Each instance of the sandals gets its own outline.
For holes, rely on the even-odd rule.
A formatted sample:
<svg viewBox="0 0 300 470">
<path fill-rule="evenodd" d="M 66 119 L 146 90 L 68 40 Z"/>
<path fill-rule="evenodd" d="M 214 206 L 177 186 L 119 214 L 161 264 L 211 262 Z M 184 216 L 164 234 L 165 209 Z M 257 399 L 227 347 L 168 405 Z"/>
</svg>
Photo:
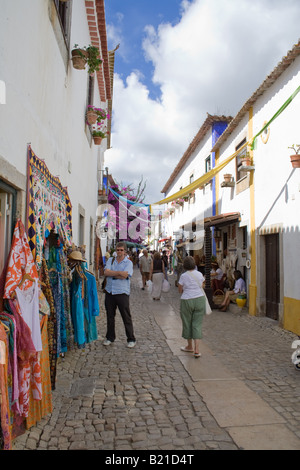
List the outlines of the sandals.
<svg viewBox="0 0 300 470">
<path fill-rule="evenodd" d="M 201 357 L 201 353 L 194 353 L 194 357 L 197 358 Z"/>
<path fill-rule="evenodd" d="M 180 347 L 181 351 L 192 353 L 194 353 L 194 350 L 187 349 L 186 347 L 181 347 L 181 349 Z"/>
</svg>

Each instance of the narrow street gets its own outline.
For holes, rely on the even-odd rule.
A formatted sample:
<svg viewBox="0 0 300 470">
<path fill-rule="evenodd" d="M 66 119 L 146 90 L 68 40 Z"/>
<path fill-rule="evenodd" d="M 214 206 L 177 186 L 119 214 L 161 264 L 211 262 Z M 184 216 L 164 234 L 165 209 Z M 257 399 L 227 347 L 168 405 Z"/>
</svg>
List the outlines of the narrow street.
<svg viewBox="0 0 300 470">
<path fill-rule="evenodd" d="M 215 311 L 204 319 L 203 338 L 201 342 L 202 356 L 199 360 L 179 349 L 185 342 L 181 337 L 181 323 L 179 315 L 179 295 L 174 285 L 174 276 L 169 276 L 171 287 L 170 293 L 162 295 L 160 302 L 154 302 L 149 292 L 140 290 L 140 272 L 135 268 L 132 282 L 131 305 L 137 343 L 134 349 L 127 349 L 123 325 L 119 313 L 117 317 L 117 341 L 108 347 L 102 346 L 106 325 L 104 306 L 104 294 L 100 295 L 101 314 L 98 320 L 99 339 L 88 345 L 85 350 L 68 351 L 65 358 L 59 360 L 56 389 L 53 393 L 54 410 L 51 416 L 46 417 L 14 442 L 14 450 L 34 449 L 45 450 L 169 450 L 217 450 L 300 449 L 300 373 L 295 370 L 291 360 L 293 335 L 279 328 L 276 322 L 265 318 L 251 317 L 238 309 L 224 313 Z"/>
</svg>

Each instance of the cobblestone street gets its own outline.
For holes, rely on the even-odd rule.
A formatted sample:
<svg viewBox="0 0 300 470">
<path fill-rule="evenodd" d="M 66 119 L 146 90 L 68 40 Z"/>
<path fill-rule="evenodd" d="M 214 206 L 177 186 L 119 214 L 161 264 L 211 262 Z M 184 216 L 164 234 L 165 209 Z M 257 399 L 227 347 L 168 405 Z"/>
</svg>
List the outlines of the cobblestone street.
<svg viewBox="0 0 300 470">
<path fill-rule="evenodd" d="M 196 450 L 208 449 L 223 450 L 248 449 L 300 449 L 300 393 L 299 389 L 300 373 L 295 370 L 291 362 L 291 345 L 295 336 L 279 328 L 276 322 L 263 318 L 251 317 L 245 312 L 229 311 L 225 313 L 215 311 L 204 319 L 203 338 L 201 342 L 202 357 L 198 360 L 179 350 L 185 343 L 181 336 L 181 324 L 179 314 L 179 295 L 174 285 L 174 276 L 170 276 L 171 288 L 169 294 L 163 294 L 160 302 L 153 302 L 149 292 L 141 291 L 139 271 L 135 269 L 132 283 L 131 306 L 137 341 L 135 349 L 127 349 L 123 325 L 117 313 L 117 340 L 107 348 L 102 343 L 106 329 L 105 311 L 103 306 L 104 294 L 100 295 L 101 314 L 98 320 L 99 339 L 82 350 L 69 351 L 65 358 L 59 360 L 56 389 L 53 393 L 53 415 L 44 418 L 37 425 L 15 440 L 13 449 L 70 450 Z"/>
</svg>

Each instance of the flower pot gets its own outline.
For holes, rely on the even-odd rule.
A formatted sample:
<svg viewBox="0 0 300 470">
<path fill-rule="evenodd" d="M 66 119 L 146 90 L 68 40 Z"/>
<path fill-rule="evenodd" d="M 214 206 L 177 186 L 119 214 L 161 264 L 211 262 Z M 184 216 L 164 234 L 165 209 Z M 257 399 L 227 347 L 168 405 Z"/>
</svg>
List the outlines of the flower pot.
<svg viewBox="0 0 300 470">
<path fill-rule="evenodd" d="M 87 53 L 85 50 L 81 49 L 74 49 L 71 51 L 72 57 L 72 59 L 73 67 L 78 70 L 82 70 L 85 69 L 86 63 Z"/>
<path fill-rule="evenodd" d="M 224 181 L 227 183 L 231 182 L 232 178 L 232 175 L 230 174 L 226 174 L 222 175 L 224 176 Z"/>
<path fill-rule="evenodd" d="M 293 168 L 300 168 L 300 154 L 293 154 L 295 155 L 291 155 L 290 158 L 292 165 Z"/>
<path fill-rule="evenodd" d="M 251 166 L 251 157 L 249 156 L 244 156 L 246 157 L 241 157 L 241 162 L 243 166 Z"/>
<path fill-rule="evenodd" d="M 93 125 L 96 124 L 97 120 L 97 116 L 98 116 L 96 112 L 93 110 L 88 110 L 87 113 L 87 121 L 89 125 Z"/>
<path fill-rule="evenodd" d="M 247 299 L 243 298 L 237 298 L 236 301 L 237 305 L 241 308 L 245 306 L 247 301 Z"/>
<path fill-rule="evenodd" d="M 96 145 L 100 145 L 102 141 L 102 137 L 97 136 L 93 136 L 94 144 Z"/>
</svg>

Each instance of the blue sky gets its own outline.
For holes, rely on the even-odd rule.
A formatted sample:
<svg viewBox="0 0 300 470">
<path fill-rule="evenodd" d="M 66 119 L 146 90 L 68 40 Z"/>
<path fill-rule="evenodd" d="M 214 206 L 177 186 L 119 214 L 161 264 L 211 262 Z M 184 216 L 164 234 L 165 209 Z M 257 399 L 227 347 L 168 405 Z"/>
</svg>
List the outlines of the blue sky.
<svg viewBox="0 0 300 470">
<path fill-rule="evenodd" d="M 142 176 L 147 182 L 146 203 L 153 203 L 162 199 L 161 190 L 191 141 L 203 123 L 208 113 L 234 116 L 277 64 L 299 39 L 300 0 L 105 0 L 107 34 L 109 49 L 113 49 L 120 43 L 115 55 L 111 149 L 105 152 L 105 165 L 116 180 L 127 184 L 132 183 L 136 188 Z"/>
<path fill-rule="evenodd" d="M 142 40 L 145 35 L 145 26 L 152 25 L 156 28 L 162 23 L 170 23 L 174 25 L 178 23 L 180 19 L 180 10 L 181 0 L 108 0 L 105 5 L 106 13 L 106 19 L 109 26 L 115 30 L 110 32 L 113 36 L 108 35 L 108 44 L 110 51 L 116 47 L 116 42 L 120 41 L 120 48 L 115 57 L 116 63 L 115 69 L 124 80 L 134 70 L 139 70 L 142 74 L 142 80 L 147 86 L 150 92 L 151 97 L 156 98 L 160 95 L 160 91 L 159 87 L 152 83 L 153 66 L 151 62 L 146 60 L 142 46 Z"/>
</svg>

